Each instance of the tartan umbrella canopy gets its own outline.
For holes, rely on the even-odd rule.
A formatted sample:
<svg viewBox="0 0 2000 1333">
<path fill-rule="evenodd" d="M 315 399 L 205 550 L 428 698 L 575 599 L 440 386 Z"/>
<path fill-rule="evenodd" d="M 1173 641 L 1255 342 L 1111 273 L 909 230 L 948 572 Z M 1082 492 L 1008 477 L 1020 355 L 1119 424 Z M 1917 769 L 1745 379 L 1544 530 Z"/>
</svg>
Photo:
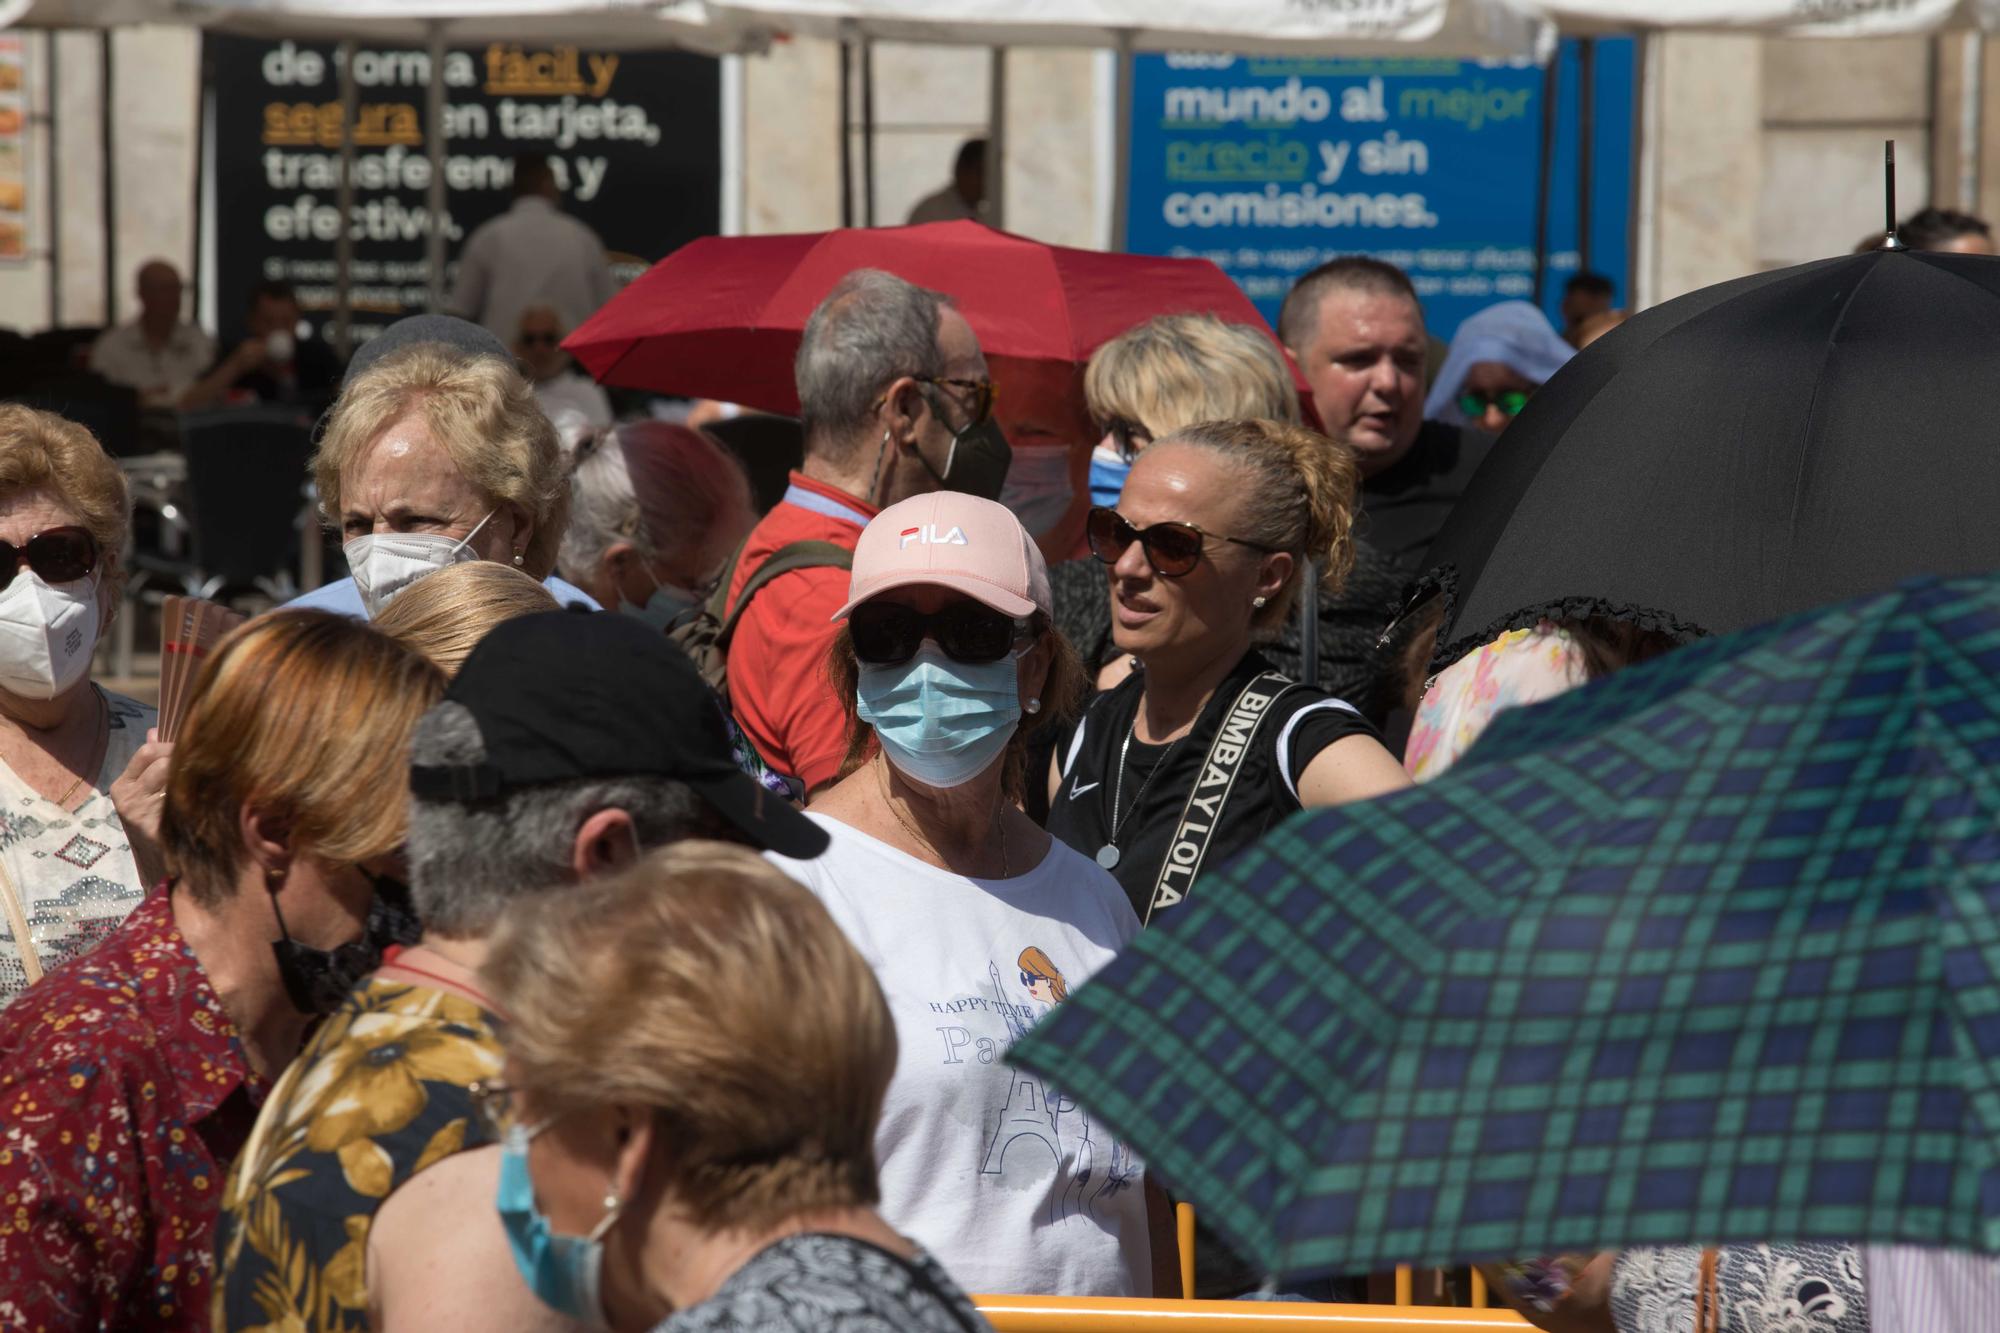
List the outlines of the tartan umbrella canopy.
<svg viewBox="0 0 2000 1333">
<path fill-rule="evenodd" d="M 1430 786 L 1290 820 L 1166 924 L 1149 931 L 1021 1042 L 1012 1056 L 1091 1109 L 1247 1256 L 1290 1276 L 1638 1244 L 1848 1240 L 2000 1250 L 2000 578 L 1932 581 L 1693 646 L 1543 705 L 1504 716 L 1458 768 Z"/>
</svg>

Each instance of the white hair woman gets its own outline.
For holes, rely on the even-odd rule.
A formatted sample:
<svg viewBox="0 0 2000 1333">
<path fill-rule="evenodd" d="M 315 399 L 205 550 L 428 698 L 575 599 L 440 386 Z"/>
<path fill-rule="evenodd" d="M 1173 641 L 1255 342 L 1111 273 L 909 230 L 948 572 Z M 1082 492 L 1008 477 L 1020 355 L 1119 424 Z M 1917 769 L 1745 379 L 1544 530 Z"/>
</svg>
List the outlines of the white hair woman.
<svg viewBox="0 0 2000 1333">
<path fill-rule="evenodd" d="M 728 450 L 700 431 L 664 422 L 640 421 L 594 433 L 577 446 L 571 478 L 571 521 L 560 545 L 557 564 L 564 577 L 591 594 L 605 608 L 615 607 L 663 630 L 682 614 L 709 596 L 724 565 L 757 521 L 747 475 Z"/>
<path fill-rule="evenodd" d="M 590 600 L 579 589 L 551 576 L 571 505 L 564 456 L 554 429 L 502 343 L 481 328 L 448 316 L 420 316 L 397 323 L 356 356 L 311 465 L 323 513 L 342 535 L 351 577 L 315 590 L 291 603 L 371 618 L 415 580 L 455 563 L 481 559 L 509 564 L 546 583 L 561 604 Z"/>
</svg>

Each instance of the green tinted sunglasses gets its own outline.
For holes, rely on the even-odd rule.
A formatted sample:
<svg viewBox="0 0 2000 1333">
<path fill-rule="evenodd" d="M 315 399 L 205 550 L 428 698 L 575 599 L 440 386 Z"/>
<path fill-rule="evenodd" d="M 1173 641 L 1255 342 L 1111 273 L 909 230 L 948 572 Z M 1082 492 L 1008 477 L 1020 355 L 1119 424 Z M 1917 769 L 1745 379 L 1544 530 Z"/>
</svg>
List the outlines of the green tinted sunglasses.
<svg viewBox="0 0 2000 1333">
<path fill-rule="evenodd" d="M 1496 406 L 1505 416 L 1512 418 L 1521 412 L 1529 398 L 1528 392 L 1509 390 L 1490 394 L 1482 392 L 1468 391 L 1460 394 L 1456 401 L 1461 412 L 1470 420 L 1484 415 L 1489 406 Z"/>
</svg>

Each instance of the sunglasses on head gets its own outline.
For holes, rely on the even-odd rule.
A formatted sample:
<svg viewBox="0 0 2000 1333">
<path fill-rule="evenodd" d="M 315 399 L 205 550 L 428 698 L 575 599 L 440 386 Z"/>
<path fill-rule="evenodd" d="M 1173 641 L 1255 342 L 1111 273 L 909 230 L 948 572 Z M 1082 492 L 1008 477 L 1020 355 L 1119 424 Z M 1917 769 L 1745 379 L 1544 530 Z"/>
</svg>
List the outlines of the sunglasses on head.
<svg viewBox="0 0 2000 1333">
<path fill-rule="evenodd" d="M 968 598 L 952 603 L 933 613 L 923 613 L 900 603 L 872 601 L 853 608 L 848 617 L 849 632 L 857 660 L 868 665 L 895 665 L 910 661 L 927 638 L 937 643 L 946 656 L 965 664 L 993 663 L 1008 655 L 1017 641 L 1027 636 L 1029 625 Z"/>
<path fill-rule="evenodd" d="M 98 564 L 98 547 L 88 530 L 78 526 L 60 526 L 37 533 L 20 546 L 0 540 L 0 589 L 11 585 L 23 563 L 46 584 L 74 583 L 88 577 Z"/>
<path fill-rule="evenodd" d="M 1145 425 L 1123 417 L 1114 416 L 1107 419 L 1100 428 L 1100 436 L 1109 436 L 1121 461 L 1128 463 L 1132 462 L 1140 448 L 1153 442 L 1153 434 Z"/>
<path fill-rule="evenodd" d="M 1511 418 L 1522 411 L 1530 395 L 1526 391 L 1508 390 L 1495 393 L 1468 391 L 1459 394 L 1456 401 L 1461 412 L 1469 418 L 1482 417 L 1489 407 L 1496 407 L 1505 415 Z"/>
<path fill-rule="evenodd" d="M 1107 565 L 1115 564 L 1135 541 L 1142 544 L 1146 558 L 1156 573 L 1166 577 L 1183 577 L 1199 564 L 1209 537 L 1269 554 L 1276 548 L 1239 538 L 1207 533 L 1192 524 L 1169 521 L 1138 529 L 1112 508 L 1100 506 L 1090 509 L 1085 533 L 1092 555 Z"/>
</svg>

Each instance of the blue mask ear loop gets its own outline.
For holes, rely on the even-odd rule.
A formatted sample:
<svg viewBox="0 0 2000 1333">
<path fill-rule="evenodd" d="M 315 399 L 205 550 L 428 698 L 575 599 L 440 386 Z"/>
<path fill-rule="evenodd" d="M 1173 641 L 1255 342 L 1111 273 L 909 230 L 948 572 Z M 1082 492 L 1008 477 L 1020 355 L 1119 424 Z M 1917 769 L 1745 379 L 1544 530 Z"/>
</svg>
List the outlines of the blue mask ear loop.
<svg viewBox="0 0 2000 1333">
<path fill-rule="evenodd" d="M 614 1185 L 607 1188 L 604 1203 L 607 1212 L 584 1238 L 587 1242 L 598 1243 L 615 1223 L 622 1212 L 623 1201 L 619 1196 Z M 519 1140 L 521 1152 L 525 1161 L 526 1146 L 553 1125 L 559 1117 L 552 1116 L 531 1127 L 522 1127 Z"/>
</svg>

